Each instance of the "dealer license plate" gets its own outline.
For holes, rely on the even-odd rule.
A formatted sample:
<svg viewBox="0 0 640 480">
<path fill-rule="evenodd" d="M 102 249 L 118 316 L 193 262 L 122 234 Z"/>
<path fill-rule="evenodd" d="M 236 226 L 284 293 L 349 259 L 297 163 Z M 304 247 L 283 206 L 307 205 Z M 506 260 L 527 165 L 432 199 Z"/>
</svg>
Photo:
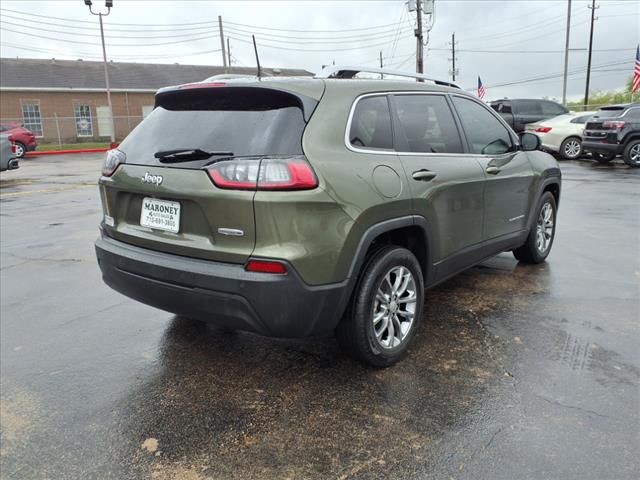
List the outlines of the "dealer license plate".
<svg viewBox="0 0 640 480">
<path fill-rule="evenodd" d="M 155 199 L 156 198 L 145 197 L 142 202 L 140 225 L 151 228 L 175 233 L 179 232 L 181 207 L 179 202 Z"/>
</svg>

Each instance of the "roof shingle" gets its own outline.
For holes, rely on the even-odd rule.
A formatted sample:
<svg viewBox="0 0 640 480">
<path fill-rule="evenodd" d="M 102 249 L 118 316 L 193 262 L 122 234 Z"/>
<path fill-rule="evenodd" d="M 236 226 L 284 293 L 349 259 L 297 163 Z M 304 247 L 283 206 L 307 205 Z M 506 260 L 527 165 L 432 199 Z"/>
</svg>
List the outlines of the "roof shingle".
<svg viewBox="0 0 640 480">
<path fill-rule="evenodd" d="M 105 88 L 103 62 L 76 60 L 34 59 L 25 59 L 1 58 L 0 63 L 0 87 L 8 88 L 12 87 L 45 89 L 50 88 Z M 201 81 L 211 76 L 224 73 L 224 66 L 185 65 L 177 64 L 157 64 L 109 62 L 109 71 L 110 87 L 114 89 L 156 89 L 166 86 Z M 291 76 L 312 76 L 312 73 L 302 69 L 274 68 L 263 68 L 264 75 Z M 227 73 L 255 75 L 258 70 L 253 67 L 230 67 Z"/>
</svg>

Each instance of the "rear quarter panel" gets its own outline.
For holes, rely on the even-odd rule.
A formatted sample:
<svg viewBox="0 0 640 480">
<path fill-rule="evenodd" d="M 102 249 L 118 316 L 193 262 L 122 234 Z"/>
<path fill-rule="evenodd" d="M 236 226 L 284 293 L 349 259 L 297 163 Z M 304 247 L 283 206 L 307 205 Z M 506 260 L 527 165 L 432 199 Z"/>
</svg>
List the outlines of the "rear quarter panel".
<svg viewBox="0 0 640 480">
<path fill-rule="evenodd" d="M 327 82 L 324 96 L 309 123 L 303 137 L 303 151 L 319 177 L 320 187 L 336 206 L 330 208 L 325 206 L 323 215 L 315 227 L 316 235 L 307 244 L 307 248 L 325 252 L 316 256 L 313 262 L 299 262 L 301 274 L 305 280 L 313 284 L 345 281 L 364 232 L 373 225 L 388 219 L 409 215 L 411 211 L 411 199 L 404 170 L 398 156 L 393 153 L 383 154 L 357 153 L 346 148 L 344 140 L 348 119 L 353 102 L 361 94 L 374 92 L 361 86 L 364 82 L 339 80 L 339 89 Z M 386 166 L 397 173 L 397 191 L 395 196 L 383 196 L 374 183 L 374 171 L 377 166 Z"/>
</svg>

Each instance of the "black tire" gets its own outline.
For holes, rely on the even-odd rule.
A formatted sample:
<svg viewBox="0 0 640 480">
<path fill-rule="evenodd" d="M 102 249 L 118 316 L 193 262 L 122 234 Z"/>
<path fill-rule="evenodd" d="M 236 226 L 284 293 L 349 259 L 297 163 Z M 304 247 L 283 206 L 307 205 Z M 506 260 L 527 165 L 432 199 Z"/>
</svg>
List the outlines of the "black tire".
<svg viewBox="0 0 640 480">
<path fill-rule="evenodd" d="M 513 251 L 514 255 L 520 262 L 534 264 L 538 264 L 545 261 L 551 250 L 555 236 L 557 220 L 557 206 L 555 198 L 551 192 L 545 192 L 541 197 L 535 215 L 535 222 L 530 231 L 525 244 Z M 538 236 L 539 228 L 541 224 L 541 215 L 543 210 L 548 203 L 552 212 L 552 224 L 550 236 L 547 236 L 543 227 L 549 225 L 542 221 L 543 229 L 542 234 L 549 243 L 544 245 L 545 248 L 541 249 Z"/>
<path fill-rule="evenodd" d="M 598 163 L 602 164 L 606 164 L 613 160 L 614 159 L 616 155 L 612 153 L 603 154 L 601 153 L 597 153 L 593 152 L 592 156 Z"/>
<path fill-rule="evenodd" d="M 580 157 L 582 153 L 581 141 L 580 137 L 569 137 L 562 141 L 559 150 L 560 157 L 567 160 L 572 160 L 576 159 Z"/>
<path fill-rule="evenodd" d="M 640 168 L 640 139 L 634 139 L 629 142 L 626 146 L 623 153 L 623 159 L 626 164 L 632 167 L 636 168 Z"/>
<path fill-rule="evenodd" d="M 398 362 L 406 353 L 422 317 L 424 298 L 424 282 L 420 264 L 412 252 L 402 247 L 390 245 L 381 248 L 373 253 L 364 266 L 346 312 L 335 332 L 339 343 L 349 355 L 369 365 L 380 368 L 388 367 Z M 395 281 L 387 283 L 386 277 L 392 280 L 401 279 L 402 286 L 408 277 L 400 268 L 406 269 L 411 275 L 412 284 L 408 280 L 405 291 L 396 298 L 393 293 L 393 285 Z M 376 328 L 374 324 L 374 314 L 377 309 L 382 316 L 378 324 L 380 337 L 376 337 Z M 380 288 L 385 294 L 386 302 L 380 302 L 378 292 Z M 408 321 L 408 311 L 413 308 L 413 321 Z M 389 320 L 391 312 L 397 312 L 393 320 Z M 402 338 L 393 334 L 397 328 Z M 408 298 L 413 298 L 415 292 L 415 301 L 407 302 Z M 393 275 L 394 269 L 400 275 Z M 406 328 L 403 334 L 402 327 Z"/>
<path fill-rule="evenodd" d="M 26 146 L 21 142 L 16 142 L 18 141 L 14 142 L 16 147 L 16 158 L 20 158 L 19 159 L 23 158 L 26 152 Z"/>
</svg>

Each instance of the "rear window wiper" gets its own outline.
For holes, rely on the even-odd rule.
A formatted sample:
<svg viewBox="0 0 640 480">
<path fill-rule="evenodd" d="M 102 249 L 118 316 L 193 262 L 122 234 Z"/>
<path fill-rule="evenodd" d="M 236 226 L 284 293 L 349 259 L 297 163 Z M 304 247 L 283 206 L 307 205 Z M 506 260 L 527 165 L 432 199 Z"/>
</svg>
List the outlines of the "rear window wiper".
<svg viewBox="0 0 640 480">
<path fill-rule="evenodd" d="M 158 151 L 153 156 L 163 163 L 172 163 L 206 159 L 212 156 L 233 156 L 235 153 L 228 151 L 219 151 L 209 152 L 197 148 L 193 149 L 184 148 L 182 149 L 178 149 L 162 151 Z"/>
</svg>

